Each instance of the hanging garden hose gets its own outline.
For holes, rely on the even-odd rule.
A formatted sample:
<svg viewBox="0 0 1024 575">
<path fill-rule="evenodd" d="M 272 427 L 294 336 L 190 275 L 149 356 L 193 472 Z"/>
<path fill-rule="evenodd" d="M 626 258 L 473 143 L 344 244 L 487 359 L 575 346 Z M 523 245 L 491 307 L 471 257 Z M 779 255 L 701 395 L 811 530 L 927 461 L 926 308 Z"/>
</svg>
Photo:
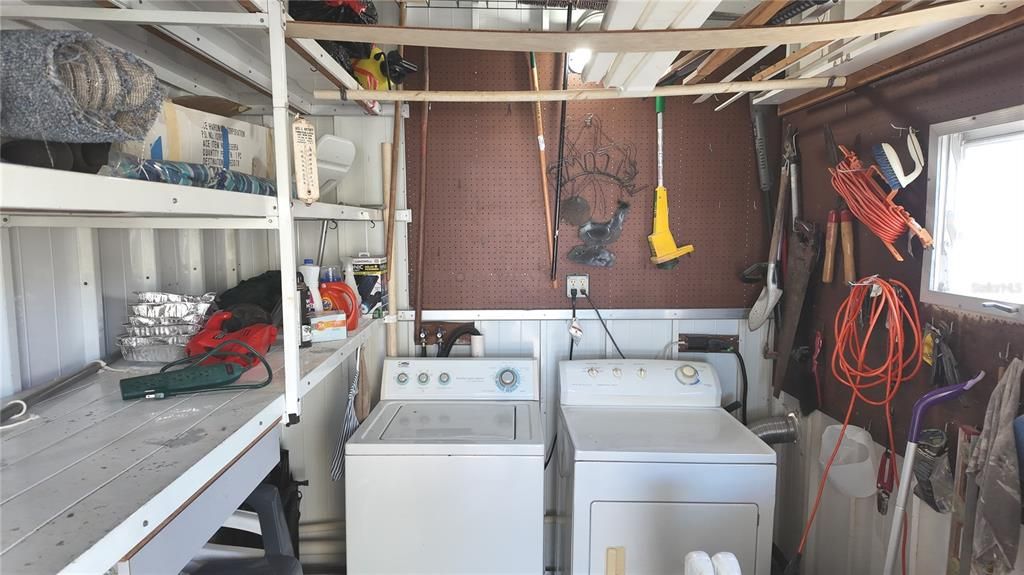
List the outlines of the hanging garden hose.
<svg viewBox="0 0 1024 575">
<path fill-rule="evenodd" d="M 858 401 L 867 405 L 883 407 L 885 415 L 889 450 L 895 454 L 895 441 L 893 427 L 891 405 L 903 382 L 916 376 L 921 366 L 921 326 L 916 306 L 909 296 L 910 290 L 902 282 L 870 276 L 852 285 L 851 291 L 838 310 L 834 324 L 835 344 L 832 355 L 832 373 L 836 380 L 852 392 L 838 438 L 823 472 L 808 520 L 804 528 L 797 552 L 786 571 L 787 575 L 798 572 L 800 560 L 821 501 L 828 475 L 841 445 Z M 868 347 L 871 340 L 885 338 L 885 353 L 883 361 L 875 366 L 868 363 Z M 862 326 L 858 319 L 867 304 L 868 315 Z M 905 556 L 906 534 L 904 530 L 903 537 L 903 561 L 905 573 Z M 876 329 L 885 331 L 876 338 Z"/>
<path fill-rule="evenodd" d="M 910 229 L 917 235 L 926 249 L 932 246 L 932 238 L 928 231 L 921 227 L 906 209 L 896 204 L 892 199 L 899 190 L 893 190 L 888 193 L 884 191 L 874 176 L 885 179 L 875 164 L 864 166 L 855 153 L 843 146 L 838 146 L 845 156 L 835 168 L 829 168 L 834 189 L 844 199 L 855 216 L 880 238 L 897 261 L 903 261 L 902 257 L 893 245 Z"/>
</svg>

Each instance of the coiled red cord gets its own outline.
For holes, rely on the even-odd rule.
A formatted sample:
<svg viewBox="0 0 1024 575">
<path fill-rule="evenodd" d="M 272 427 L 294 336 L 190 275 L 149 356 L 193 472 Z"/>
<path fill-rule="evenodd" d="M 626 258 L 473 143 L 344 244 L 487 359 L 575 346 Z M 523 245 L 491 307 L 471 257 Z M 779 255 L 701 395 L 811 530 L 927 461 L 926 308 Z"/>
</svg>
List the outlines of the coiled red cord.
<svg viewBox="0 0 1024 575">
<path fill-rule="evenodd" d="M 913 219 L 905 209 L 893 202 L 892 198 L 897 190 L 886 193 L 874 176 L 883 177 L 876 165 L 863 166 L 856 153 L 843 146 L 839 146 L 845 157 L 835 168 L 829 168 L 833 188 L 844 199 L 855 216 L 883 241 L 896 259 L 902 261 L 901 257 L 892 245 L 907 233 L 909 224 Z"/>
<path fill-rule="evenodd" d="M 917 308 L 906 285 L 896 280 L 886 280 L 871 275 L 855 284 L 837 312 L 834 324 L 835 343 L 831 362 L 833 377 L 852 392 L 837 442 L 823 472 L 811 512 L 803 532 L 797 554 L 802 553 L 819 507 L 826 482 L 858 400 L 868 405 L 883 407 L 885 414 L 890 452 L 895 453 L 895 443 L 890 405 L 903 382 L 916 376 L 921 366 L 921 326 Z M 882 362 L 875 366 L 867 364 L 868 346 L 880 321 L 886 337 L 886 353 Z M 870 296 L 870 304 L 866 325 L 859 328 L 861 312 Z M 902 556 L 903 571 L 906 572 L 906 521 L 904 521 Z"/>
</svg>

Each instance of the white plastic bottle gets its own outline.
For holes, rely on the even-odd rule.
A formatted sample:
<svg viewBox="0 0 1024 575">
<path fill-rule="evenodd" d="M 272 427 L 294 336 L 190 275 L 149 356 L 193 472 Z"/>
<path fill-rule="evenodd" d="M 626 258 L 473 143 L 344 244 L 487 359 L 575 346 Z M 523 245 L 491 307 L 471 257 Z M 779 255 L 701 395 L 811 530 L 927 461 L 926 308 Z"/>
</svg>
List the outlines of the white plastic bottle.
<svg viewBox="0 0 1024 575">
<path fill-rule="evenodd" d="M 361 309 L 361 296 L 359 293 L 358 286 L 354 276 L 354 270 L 352 260 L 348 259 L 345 264 L 344 277 L 344 281 L 353 291 L 356 295 L 356 307 L 357 311 Z"/>
<path fill-rule="evenodd" d="M 312 298 L 315 312 L 323 312 L 323 302 L 319 290 L 319 280 L 320 270 L 319 266 L 315 265 L 313 259 L 305 258 L 303 264 L 297 269 L 301 273 Z"/>
</svg>

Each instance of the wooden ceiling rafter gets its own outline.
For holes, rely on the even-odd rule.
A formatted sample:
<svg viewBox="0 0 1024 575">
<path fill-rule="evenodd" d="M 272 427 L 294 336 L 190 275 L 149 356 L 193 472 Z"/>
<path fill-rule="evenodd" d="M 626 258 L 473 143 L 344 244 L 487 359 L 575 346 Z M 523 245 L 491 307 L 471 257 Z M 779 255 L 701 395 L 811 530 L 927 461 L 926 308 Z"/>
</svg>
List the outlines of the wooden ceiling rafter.
<svg viewBox="0 0 1024 575">
<path fill-rule="evenodd" d="M 692 84 L 701 82 L 720 68 L 741 52 L 743 48 L 727 48 L 713 51 L 690 75 L 683 79 L 682 84 Z M 729 28 L 743 28 L 753 26 L 763 26 L 785 6 L 788 2 L 774 0 L 772 1 L 760 2 L 757 6 L 732 24 Z"/>
<path fill-rule="evenodd" d="M 712 29 L 676 29 L 645 31 L 632 30 L 593 32 L 545 32 L 445 29 L 302 22 L 289 22 L 286 33 L 289 37 L 463 49 L 527 52 L 571 52 L 582 47 L 594 51 L 637 52 L 655 52 L 712 49 L 735 49 L 787 43 L 806 43 L 905 30 L 931 23 L 1005 13 L 1019 6 L 1019 0 L 986 1 L 982 0 L 965 0 L 902 13 L 860 20 L 767 27 L 751 27 Z"/>
<path fill-rule="evenodd" d="M 861 87 L 940 57 L 971 44 L 1024 25 L 1024 4 L 1017 2 L 1018 7 L 1005 14 L 988 16 L 975 21 L 848 75 L 846 84 L 842 87 L 814 91 L 779 105 L 779 116 L 795 113 L 835 98 Z"/>
</svg>

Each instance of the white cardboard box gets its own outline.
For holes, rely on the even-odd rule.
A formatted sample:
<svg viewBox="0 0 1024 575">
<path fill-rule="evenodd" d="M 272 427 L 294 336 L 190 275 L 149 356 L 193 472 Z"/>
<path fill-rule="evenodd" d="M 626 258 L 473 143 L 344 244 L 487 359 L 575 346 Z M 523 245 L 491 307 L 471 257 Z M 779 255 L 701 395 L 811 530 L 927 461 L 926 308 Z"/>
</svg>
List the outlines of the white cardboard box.
<svg viewBox="0 0 1024 575">
<path fill-rule="evenodd" d="M 240 120 L 216 115 L 188 108 L 166 101 L 156 121 L 143 140 L 123 143 L 120 147 L 121 151 L 147 159 L 158 159 L 196 163 L 224 168 L 226 162 L 229 169 L 260 177 L 269 178 L 273 176 L 273 146 L 271 129 Z"/>
</svg>

